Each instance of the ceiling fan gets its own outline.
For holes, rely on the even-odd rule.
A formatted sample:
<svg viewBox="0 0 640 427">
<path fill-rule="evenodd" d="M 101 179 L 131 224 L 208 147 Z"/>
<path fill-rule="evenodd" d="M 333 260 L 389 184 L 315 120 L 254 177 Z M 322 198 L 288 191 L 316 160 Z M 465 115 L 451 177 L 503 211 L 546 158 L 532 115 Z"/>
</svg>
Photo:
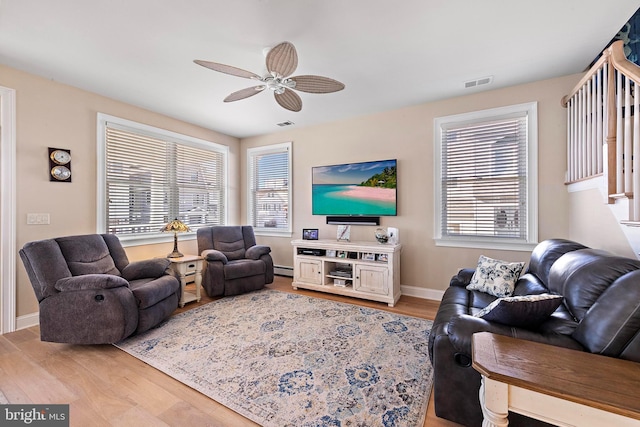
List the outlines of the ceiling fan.
<svg viewBox="0 0 640 427">
<path fill-rule="evenodd" d="M 201 60 L 194 60 L 195 64 L 220 72 L 261 82 L 259 85 L 243 89 L 232 93 L 225 98 L 223 102 L 230 102 L 248 98 L 269 88 L 273 92 L 277 103 L 284 108 L 296 112 L 300 111 L 302 107 L 302 101 L 300 97 L 294 90 L 311 93 L 330 93 L 339 91 L 345 88 L 344 83 L 325 77 L 313 75 L 289 76 L 297 69 L 298 59 L 296 49 L 291 42 L 282 42 L 269 50 L 266 56 L 266 66 L 268 74 L 263 77 L 249 71 L 223 64 Z"/>
</svg>

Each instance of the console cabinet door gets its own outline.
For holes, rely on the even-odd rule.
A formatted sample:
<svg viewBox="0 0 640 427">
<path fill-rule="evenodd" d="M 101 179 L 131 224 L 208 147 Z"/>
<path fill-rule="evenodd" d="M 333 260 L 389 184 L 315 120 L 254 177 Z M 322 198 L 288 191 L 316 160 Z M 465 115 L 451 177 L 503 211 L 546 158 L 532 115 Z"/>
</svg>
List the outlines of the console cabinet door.
<svg viewBox="0 0 640 427">
<path fill-rule="evenodd" d="M 321 285 L 322 283 L 321 261 L 317 260 L 312 260 L 304 258 L 297 258 L 296 262 L 295 273 L 295 280 L 299 282 L 309 283 L 310 284 Z"/>
<path fill-rule="evenodd" d="M 354 289 L 358 291 L 381 295 L 389 295 L 388 280 L 389 272 L 388 268 L 376 266 L 360 264 L 355 264 L 355 272 Z"/>
</svg>

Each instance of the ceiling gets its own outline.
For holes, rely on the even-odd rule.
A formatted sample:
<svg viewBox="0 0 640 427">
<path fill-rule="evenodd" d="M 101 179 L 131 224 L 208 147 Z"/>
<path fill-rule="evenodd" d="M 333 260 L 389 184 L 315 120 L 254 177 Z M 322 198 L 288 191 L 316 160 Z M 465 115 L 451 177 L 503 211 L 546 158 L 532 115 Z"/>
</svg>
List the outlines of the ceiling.
<svg viewBox="0 0 640 427">
<path fill-rule="evenodd" d="M 583 71 L 640 6 L 638 0 L 536 0 L 524 1 L 502 0 L 133 0 L 88 1 L 84 0 L 0 0 L 0 63 L 239 138 L 279 131 L 278 122 L 291 121 L 298 127 L 374 113 Z M 283 41 L 293 42 L 300 60 L 295 75 L 316 74 L 339 80 L 347 86 L 343 91 L 330 94 L 300 93 L 304 107 L 297 113 L 280 108 L 270 93 L 264 93 L 227 104 L 222 101 L 229 93 L 254 85 L 252 81 L 206 69 L 193 63 L 194 58 L 232 65 L 262 75 L 265 71 L 264 49 Z M 493 83 L 466 90 L 463 82 L 493 76 Z"/>
</svg>

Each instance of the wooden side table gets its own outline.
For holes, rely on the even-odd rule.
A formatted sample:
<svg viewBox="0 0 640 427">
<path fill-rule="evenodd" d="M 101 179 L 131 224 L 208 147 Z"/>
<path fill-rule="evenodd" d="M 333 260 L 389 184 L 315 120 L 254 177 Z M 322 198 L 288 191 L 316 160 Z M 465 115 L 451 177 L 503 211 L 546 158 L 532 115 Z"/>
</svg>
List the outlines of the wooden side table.
<svg viewBox="0 0 640 427">
<path fill-rule="evenodd" d="M 179 303 L 180 307 L 184 307 L 187 302 L 195 301 L 199 302 L 201 299 L 201 286 L 202 278 L 203 258 L 196 255 L 186 255 L 178 258 L 168 258 L 171 262 L 170 266 L 174 272 L 178 274 L 181 286 L 180 300 Z M 185 291 L 185 286 L 191 277 L 193 277 L 195 282 L 195 294 Z"/>
<path fill-rule="evenodd" d="M 480 399 L 484 417 L 483 427 L 508 426 L 508 410 L 559 426 L 591 426 L 595 427 L 610 426 L 640 426 L 640 399 L 637 391 L 640 380 L 640 363 L 488 333 L 483 332 L 472 335 L 472 350 L 473 366 L 482 376 Z"/>
</svg>

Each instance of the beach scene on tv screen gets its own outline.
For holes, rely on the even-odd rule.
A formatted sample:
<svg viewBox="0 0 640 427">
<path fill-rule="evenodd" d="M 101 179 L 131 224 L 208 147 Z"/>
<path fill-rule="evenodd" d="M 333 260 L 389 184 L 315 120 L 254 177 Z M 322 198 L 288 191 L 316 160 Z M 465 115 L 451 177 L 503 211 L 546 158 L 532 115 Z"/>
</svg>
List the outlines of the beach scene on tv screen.
<svg viewBox="0 0 640 427">
<path fill-rule="evenodd" d="M 396 187 L 397 183 L 396 160 L 378 161 L 316 167 L 312 168 L 312 213 L 318 215 L 396 215 Z"/>
</svg>

